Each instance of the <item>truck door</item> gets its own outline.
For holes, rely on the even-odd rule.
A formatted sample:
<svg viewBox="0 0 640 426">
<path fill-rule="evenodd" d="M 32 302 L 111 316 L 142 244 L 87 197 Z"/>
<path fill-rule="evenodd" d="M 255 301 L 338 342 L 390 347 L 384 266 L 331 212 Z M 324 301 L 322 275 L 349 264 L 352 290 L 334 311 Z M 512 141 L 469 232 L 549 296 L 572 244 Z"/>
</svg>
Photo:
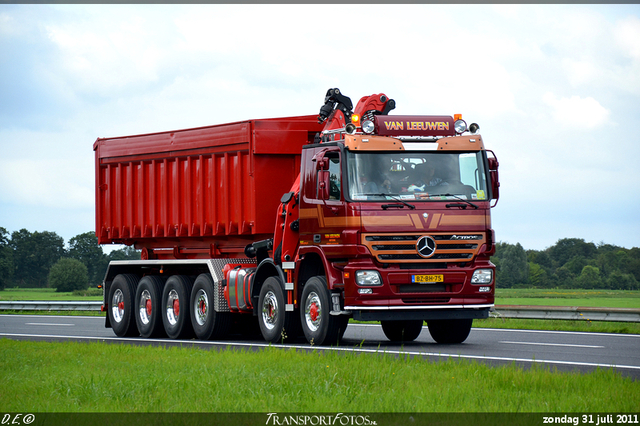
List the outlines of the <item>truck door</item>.
<svg viewBox="0 0 640 426">
<path fill-rule="evenodd" d="M 321 246 L 340 244 L 341 235 L 346 225 L 346 210 L 343 192 L 341 161 L 341 154 L 338 148 L 334 149 L 321 151 L 316 154 L 312 173 L 306 174 L 307 182 L 302 183 L 303 193 L 301 206 L 300 225 L 301 239 L 304 243 Z"/>
</svg>

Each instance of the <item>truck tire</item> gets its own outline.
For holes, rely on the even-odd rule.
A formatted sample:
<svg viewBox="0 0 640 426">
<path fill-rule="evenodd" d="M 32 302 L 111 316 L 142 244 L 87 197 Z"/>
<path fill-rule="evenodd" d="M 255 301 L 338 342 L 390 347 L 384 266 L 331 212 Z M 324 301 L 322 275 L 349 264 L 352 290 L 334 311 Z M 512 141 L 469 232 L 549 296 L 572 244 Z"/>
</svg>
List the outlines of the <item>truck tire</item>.
<svg viewBox="0 0 640 426">
<path fill-rule="evenodd" d="M 162 295 L 162 315 L 164 327 L 168 337 L 172 339 L 181 339 L 193 337 L 193 330 L 191 326 L 190 315 L 190 297 L 192 286 L 192 281 L 188 276 L 178 275 L 173 275 L 166 282 Z"/>
<path fill-rule="evenodd" d="M 196 337 L 201 340 L 219 339 L 227 335 L 231 325 L 231 314 L 227 312 L 216 312 L 214 308 L 214 283 L 210 274 L 200 274 L 195 280 L 191 294 L 190 303 L 191 324 Z"/>
<path fill-rule="evenodd" d="M 300 316 L 303 332 L 308 342 L 313 345 L 326 345 L 337 344 L 343 336 L 348 324 L 348 317 L 340 315 L 341 316 L 330 315 L 331 307 L 330 293 L 327 287 L 325 276 L 316 276 L 309 279 L 304 286 L 302 293 Z"/>
<path fill-rule="evenodd" d="M 281 284 L 278 278 L 274 277 L 269 277 L 264 282 L 260 292 L 258 306 L 258 319 L 260 330 L 264 339 L 268 342 L 273 343 L 281 342 L 288 338 L 287 331 L 293 328 L 293 312 L 287 312 L 285 309 L 285 303 L 284 292 Z"/>
<path fill-rule="evenodd" d="M 469 335 L 472 325 L 473 319 L 453 319 L 449 320 L 428 320 L 427 323 L 429 332 L 434 340 L 438 343 L 445 344 L 456 344 L 464 342 Z"/>
<path fill-rule="evenodd" d="M 108 297 L 108 313 L 110 323 L 115 334 L 119 337 L 128 337 L 138 335 L 135 318 L 134 297 L 139 277 L 132 274 L 119 274 L 113 280 L 110 287 Z"/>
<path fill-rule="evenodd" d="M 390 341 L 410 342 L 415 340 L 420 334 L 422 330 L 423 322 L 422 320 L 400 320 L 398 321 L 381 321 L 382 328 L 385 335 Z"/>
<path fill-rule="evenodd" d="M 142 278 L 138 284 L 135 297 L 136 312 L 135 317 L 138 330 L 141 336 L 146 338 L 155 337 L 162 337 L 165 333 L 162 321 L 162 311 L 161 307 L 162 293 L 162 288 L 166 280 L 165 278 L 153 275 L 149 275 Z"/>
</svg>

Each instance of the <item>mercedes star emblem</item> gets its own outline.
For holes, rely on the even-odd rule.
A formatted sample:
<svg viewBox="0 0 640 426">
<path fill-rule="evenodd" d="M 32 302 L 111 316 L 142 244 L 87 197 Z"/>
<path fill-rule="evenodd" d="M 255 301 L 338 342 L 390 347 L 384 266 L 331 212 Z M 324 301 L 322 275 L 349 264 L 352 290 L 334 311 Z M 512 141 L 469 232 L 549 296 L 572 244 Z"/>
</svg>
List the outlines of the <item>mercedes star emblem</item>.
<svg viewBox="0 0 640 426">
<path fill-rule="evenodd" d="M 433 238 L 429 236 L 422 236 L 417 242 L 416 247 L 418 252 L 422 257 L 426 258 L 431 257 L 434 253 L 436 248 L 436 244 Z"/>
</svg>

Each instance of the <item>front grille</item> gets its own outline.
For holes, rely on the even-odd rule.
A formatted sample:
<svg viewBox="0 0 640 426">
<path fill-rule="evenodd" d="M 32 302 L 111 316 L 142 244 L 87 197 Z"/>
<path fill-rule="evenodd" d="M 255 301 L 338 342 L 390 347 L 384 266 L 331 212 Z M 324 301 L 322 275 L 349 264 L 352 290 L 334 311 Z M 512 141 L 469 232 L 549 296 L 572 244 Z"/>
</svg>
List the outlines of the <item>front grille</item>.
<svg viewBox="0 0 640 426">
<path fill-rule="evenodd" d="M 362 241 L 379 261 L 385 263 L 416 263 L 431 264 L 437 262 L 441 263 L 467 262 L 473 259 L 482 245 L 486 241 L 484 235 L 476 233 L 444 233 L 422 234 L 362 234 Z M 431 256 L 424 257 L 419 254 L 416 245 L 419 239 L 424 236 L 430 236 L 435 242 L 436 248 Z"/>
<path fill-rule="evenodd" d="M 416 245 L 399 245 L 396 244 L 392 245 L 373 245 L 372 248 L 377 251 L 381 251 L 400 250 L 409 250 L 413 249 Z"/>
<path fill-rule="evenodd" d="M 443 245 L 442 249 L 450 250 L 457 249 L 473 249 L 477 248 L 477 244 L 449 244 L 445 246 Z"/>
<path fill-rule="evenodd" d="M 365 237 L 365 241 L 416 241 L 421 235 L 369 235 Z"/>
<path fill-rule="evenodd" d="M 419 255 L 415 254 L 381 254 L 377 256 L 380 260 L 386 260 L 384 261 L 393 260 L 418 260 L 422 258 Z"/>
</svg>

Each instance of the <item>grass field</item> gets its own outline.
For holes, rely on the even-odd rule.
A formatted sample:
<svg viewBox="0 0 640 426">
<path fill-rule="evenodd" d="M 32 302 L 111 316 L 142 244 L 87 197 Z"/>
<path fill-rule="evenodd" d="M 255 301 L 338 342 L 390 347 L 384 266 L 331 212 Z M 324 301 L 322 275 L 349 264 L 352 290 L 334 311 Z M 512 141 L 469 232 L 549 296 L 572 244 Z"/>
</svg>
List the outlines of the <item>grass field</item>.
<svg viewBox="0 0 640 426">
<path fill-rule="evenodd" d="M 525 305 L 548 306 L 570 306 L 593 307 L 630 308 L 640 309 L 640 291 L 608 290 L 555 289 L 497 289 L 495 303 L 502 305 Z"/>
<path fill-rule="evenodd" d="M 538 365 L 526 370 L 513 365 L 494 367 L 471 361 L 445 361 L 436 363 L 417 357 L 365 354 L 311 353 L 270 347 L 256 352 L 229 350 L 221 351 L 184 348 L 169 348 L 99 343 L 55 343 L 16 341 L 0 339 L 0 411 L 7 412 L 345 412 L 623 412 L 636 412 L 640 404 L 640 384 L 609 370 L 600 370 L 586 374 L 558 372 Z"/>
<path fill-rule="evenodd" d="M 80 292 L 56 292 L 55 289 L 49 288 L 30 289 L 22 288 L 11 288 L 0 291 L 0 300 L 11 301 L 19 301 L 23 300 L 36 301 L 89 301 L 93 300 L 97 301 L 102 300 L 102 290 L 95 289 L 87 290 L 90 295 L 85 295 Z"/>
<path fill-rule="evenodd" d="M 450 412 L 534 412 L 557 413 L 596 412 L 636 412 L 640 402 L 640 384 L 609 370 L 600 370 L 587 374 L 558 372 L 538 364 L 527 370 L 514 365 L 496 367 L 465 360 L 451 360 L 436 363 L 419 358 L 399 357 L 388 355 L 317 353 L 269 348 L 255 352 L 133 346 L 98 343 L 53 343 L 0 340 L 0 411 L 9 412 L 298 412 Z M 585 306 L 574 302 L 587 300 L 597 304 L 589 306 L 622 307 L 620 301 L 631 300 L 634 308 L 640 300 L 639 292 L 508 290 L 499 290 L 496 303 L 534 305 Z M 473 322 L 475 327 L 640 333 L 640 324 L 575 321 L 524 320 L 492 318 Z M 100 300 L 100 297 L 87 297 L 45 290 L 5 290 L 0 293 L 0 300 Z M 548 303 L 533 303 L 541 299 Z"/>
</svg>

